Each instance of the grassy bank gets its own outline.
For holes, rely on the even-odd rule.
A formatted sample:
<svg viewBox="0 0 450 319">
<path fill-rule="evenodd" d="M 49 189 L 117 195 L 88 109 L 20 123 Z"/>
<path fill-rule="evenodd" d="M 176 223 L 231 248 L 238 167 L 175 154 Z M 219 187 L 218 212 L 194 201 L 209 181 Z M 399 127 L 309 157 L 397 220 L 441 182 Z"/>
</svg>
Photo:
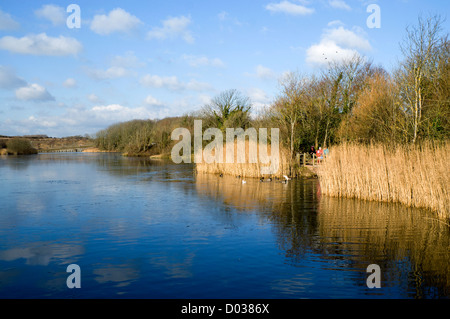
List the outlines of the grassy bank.
<svg viewBox="0 0 450 319">
<path fill-rule="evenodd" d="M 380 145 L 372 145 L 344 144 L 330 148 L 330 155 L 325 163 L 318 168 L 318 175 L 320 179 L 322 193 L 329 196 L 355 198 L 374 201 L 399 202 L 411 207 L 427 208 L 437 213 L 440 218 L 450 219 L 450 194 L 448 190 L 450 179 L 448 174 L 450 167 L 446 151 L 450 145 L 449 141 L 438 144 L 427 143 L 417 146 L 411 145 L 394 147 L 395 149 Z"/>
</svg>

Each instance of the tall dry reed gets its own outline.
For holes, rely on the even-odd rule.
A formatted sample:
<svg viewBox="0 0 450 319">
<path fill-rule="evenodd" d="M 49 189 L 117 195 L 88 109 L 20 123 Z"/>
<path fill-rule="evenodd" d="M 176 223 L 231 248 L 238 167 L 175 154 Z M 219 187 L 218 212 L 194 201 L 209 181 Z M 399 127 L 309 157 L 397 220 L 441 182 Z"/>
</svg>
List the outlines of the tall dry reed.
<svg viewBox="0 0 450 319">
<path fill-rule="evenodd" d="M 253 141 L 245 140 L 245 163 L 238 163 L 237 157 L 238 151 L 238 142 L 234 140 L 234 159 L 233 163 L 226 163 L 226 151 L 228 143 L 224 143 L 223 150 L 223 163 L 207 163 L 204 161 L 196 164 L 196 171 L 199 173 L 208 173 L 229 175 L 254 178 L 264 177 L 261 173 L 261 168 L 269 166 L 269 164 L 261 163 L 259 156 L 259 143 Z M 269 175 L 272 177 L 283 177 L 283 175 L 293 176 L 295 175 L 293 163 L 289 161 L 289 152 L 280 146 L 279 158 L 279 168 L 277 172 Z M 256 156 L 258 159 L 256 163 L 250 163 L 250 153 L 254 146 L 256 148 L 257 152 Z M 267 154 L 271 155 L 271 149 L 270 145 L 265 145 L 262 147 L 267 147 Z"/>
<path fill-rule="evenodd" d="M 399 202 L 411 207 L 418 207 L 430 209 L 438 214 L 440 218 L 450 219 L 450 198 L 448 188 L 450 180 L 448 173 L 450 167 L 447 152 L 450 142 L 445 142 L 440 144 L 425 143 L 418 146 L 398 146 L 393 149 L 382 145 L 373 145 L 344 144 L 330 148 L 330 154 L 325 163 L 319 166 L 317 172 L 320 179 L 322 193 L 329 196 L 355 198 L 367 200 L 393 202 Z"/>
</svg>

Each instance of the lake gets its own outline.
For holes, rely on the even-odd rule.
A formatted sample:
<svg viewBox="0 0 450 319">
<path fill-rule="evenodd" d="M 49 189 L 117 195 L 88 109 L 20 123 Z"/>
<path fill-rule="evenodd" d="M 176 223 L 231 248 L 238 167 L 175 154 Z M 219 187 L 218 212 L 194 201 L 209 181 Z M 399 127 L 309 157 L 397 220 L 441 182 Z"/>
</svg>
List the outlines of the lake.
<svg viewBox="0 0 450 319">
<path fill-rule="evenodd" d="M 0 298 L 156 298 L 161 299 L 230 298 L 234 299 L 361 298 L 450 298 L 450 228 L 424 210 L 406 208 L 402 205 L 330 198 L 321 195 L 319 182 L 315 179 L 290 181 L 286 184 L 276 181 L 263 183 L 249 179 L 245 185 L 236 176 L 194 175 L 194 167 L 188 164 L 176 165 L 170 162 L 126 157 L 111 153 L 56 153 L 19 157 L 0 157 Z M 78 265 L 81 271 L 81 288 L 68 289 L 66 282 L 70 263 Z M 381 274 L 381 288 L 369 288 L 367 267 L 372 264 L 379 265 Z"/>
</svg>

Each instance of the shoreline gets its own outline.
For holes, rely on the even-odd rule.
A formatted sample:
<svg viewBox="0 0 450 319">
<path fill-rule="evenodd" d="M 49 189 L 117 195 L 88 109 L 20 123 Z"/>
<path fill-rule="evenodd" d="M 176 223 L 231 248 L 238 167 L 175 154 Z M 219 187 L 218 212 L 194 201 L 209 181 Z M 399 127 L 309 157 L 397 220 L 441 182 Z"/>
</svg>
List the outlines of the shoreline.
<svg viewBox="0 0 450 319">
<path fill-rule="evenodd" d="M 90 147 L 85 149 L 84 149 L 80 152 L 87 153 L 111 153 L 114 151 L 100 150 L 99 148 L 95 147 Z"/>
</svg>

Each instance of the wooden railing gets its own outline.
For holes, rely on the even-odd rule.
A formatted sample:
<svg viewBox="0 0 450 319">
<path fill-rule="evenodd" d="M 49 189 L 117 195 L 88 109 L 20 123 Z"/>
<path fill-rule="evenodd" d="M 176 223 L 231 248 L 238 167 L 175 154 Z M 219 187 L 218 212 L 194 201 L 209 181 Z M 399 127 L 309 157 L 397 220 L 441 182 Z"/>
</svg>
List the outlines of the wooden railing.
<svg viewBox="0 0 450 319">
<path fill-rule="evenodd" d="M 319 161 L 316 154 L 313 154 L 312 158 L 311 155 L 308 153 L 297 153 L 296 156 L 296 163 L 300 166 L 306 166 L 308 165 L 315 166 L 319 164 L 325 160 L 326 156 L 325 155 L 322 157 L 324 158 Z"/>
<path fill-rule="evenodd" d="M 86 148 L 74 148 L 72 149 L 55 149 L 43 150 L 40 152 L 45 153 L 52 153 L 69 152 L 81 152 Z"/>
</svg>

